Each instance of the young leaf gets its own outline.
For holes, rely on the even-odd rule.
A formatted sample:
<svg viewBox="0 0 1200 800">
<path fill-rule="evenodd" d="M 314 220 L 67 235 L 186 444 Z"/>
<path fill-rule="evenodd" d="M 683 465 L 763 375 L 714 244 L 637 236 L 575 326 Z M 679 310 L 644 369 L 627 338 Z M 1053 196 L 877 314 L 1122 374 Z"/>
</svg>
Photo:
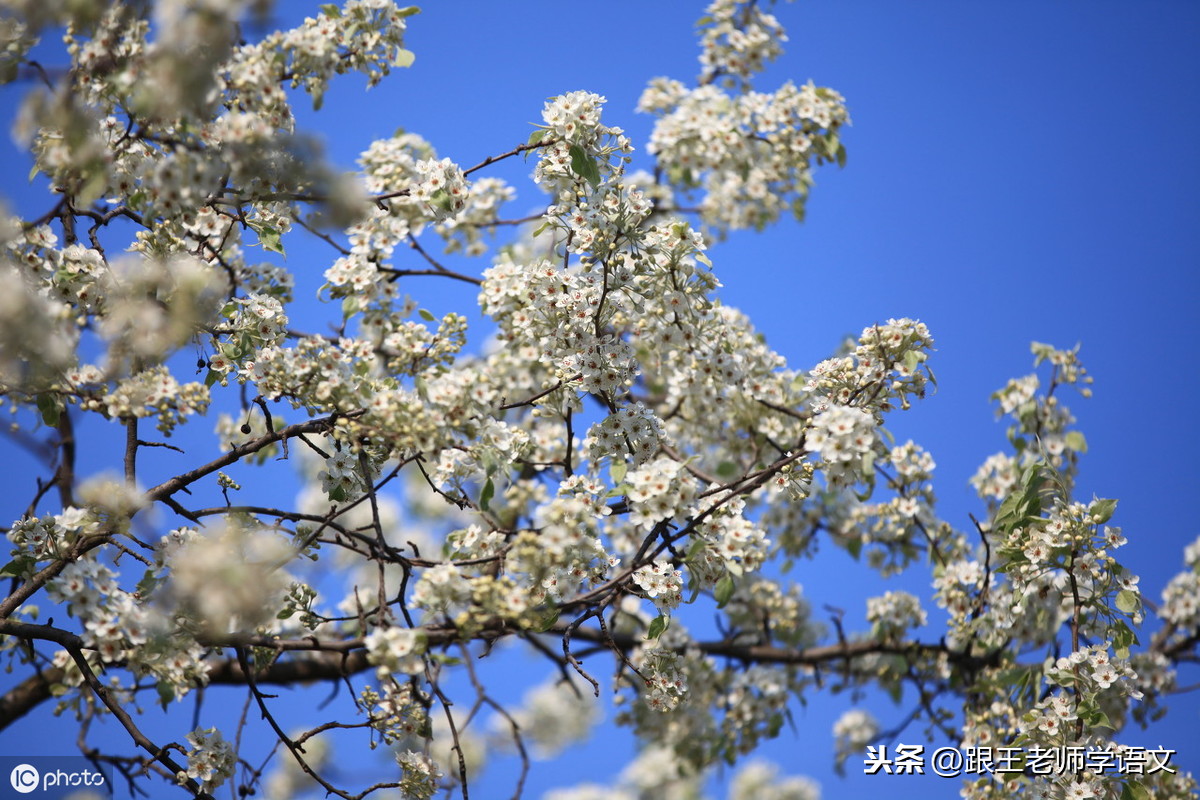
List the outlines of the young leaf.
<svg viewBox="0 0 1200 800">
<path fill-rule="evenodd" d="M 37 397 L 37 406 L 43 422 L 50 427 L 56 427 L 60 420 L 60 416 L 61 408 L 58 400 L 54 396 L 47 394 L 39 394 Z"/>
<path fill-rule="evenodd" d="M 560 613 L 557 609 L 553 609 L 541 619 L 535 627 L 536 632 L 541 633 L 545 632 L 551 628 L 559 620 Z"/>
<path fill-rule="evenodd" d="M 668 622 L 668 618 L 660 613 L 650 624 L 647 633 L 647 639 L 656 639 L 665 631 Z"/>
<path fill-rule="evenodd" d="M 1140 605 L 1140 601 L 1137 593 L 1127 589 L 1118 592 L 1115 603 L 1118 609 L 1122 612 L 1128 614 L 1134 613 Z"/>
<path fill-rule="evenodd" d="M 1115 499 L 1102 499 L 1094 501 L 1090 506 L 1091 520 L 1094 524 L 1102 524 L 1110 520 L 1115 510 L 1118 501 Z"/>
<path fill-rule="evenodd" d="M 572 144 L 569 149 L 572 171 L 586 180 L 595 188 L 600 182 L 600 175 L 595 158 L 589 155 L 578 145 Z"/>
<path fill-rule="evenodd" d="M 724 574 L 718 581 L 714 590 L 714 596 L 718 604 L 718 608 L 723 608 L 728 602 L 734 591 L 734 584 L 733 577 L 729 574 Z"/>
<path fill-rule="evenodd" d="M 257 230 L 261 242 L 265 250 L 276 252 L 282 255 L 286 255 L 282 244 L 280 232 L 275 228 L 268 226 L 263 226 Z"/>
<path fill-rule="evenodd" d="M 156 685 L 156 690 L 160 703 L 164 710 L 168 708 L 170 704 L 175 698 L 175 692 L 174 685 L 167 681 L 159 681 Z"/>
</svg>

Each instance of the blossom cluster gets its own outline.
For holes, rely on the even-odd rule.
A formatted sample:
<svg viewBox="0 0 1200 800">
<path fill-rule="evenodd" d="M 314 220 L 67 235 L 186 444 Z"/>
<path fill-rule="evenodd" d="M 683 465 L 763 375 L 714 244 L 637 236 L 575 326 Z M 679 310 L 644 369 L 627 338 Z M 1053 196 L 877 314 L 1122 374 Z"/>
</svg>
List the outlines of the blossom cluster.
<svg viewBox="0 0 1200 800">
<path fill-rule="evenodd" d="M 846 355 L 824 361 L 813 368 L 805 387 L 819 398 L 815 403 L 818 410 L 824 405 L 862 403 L 864 398 L 886 412 L 898 403 L 900 408 L 908 408 L 912 397 L 923 397 L 932 376 L 925 365 L 934 342 L 925 324 L 908 318 L 889 319 L 885 324 L 869 326 L 863 330 L 851 352 Z"/>
<path fill-rule="evenodd" d="M 366 647 L 369 661 L 377 667 L 377 675 L 381 681 L 393 673 L 418 674 L 424 669 L 423 647 L 420 633 L 416 630 L 394 626 L 383 628 L 377 628 L 365 638 L 364 643 Z"/>
<path fill-rule="evenodd" d="M 679 605 L 683 586 L 680 571 L 669 564 L 661 561 L 655 561 L 639 568 L 633 575 L 633 581 L 655 604 L 661 611 L 667 611 Z"/>
<path fill-rule="evenodd" d="M 806 444 L 822 458 L 831 477 L 842 474 L 845 468 L 856 462 L 861 462 L 864 456 L 871 457 L 877 437 L 875 418 L 870 412 L 853 406 L 835 405 L 814 416 L 812 428 L 807 437 Z"/>
<path fill-rule="evenodd" d="M 684 699 L 688 691 L 687 681 L 680 667 L 680 656 L 672 651 L 657 649 L 645 652 L 641 658 L 641 668 L 644 679 L 645 692 L 642 698 L 647 707 L 657 711 L 666 712 L 676 708 Z"/>
<path fill-rule="evenodd" d="M 208 793 L 220 786 L 233 775 L 237 760 L 235 751 L 216 728 L 197 728 L 186 737 L 190 746 L 187 752 L 187 770 L 176 777 L 181 784 L 189 779 L 198 781 L 202 791 Z"/>
<path fill-rule="evenodd" d="M 219 635 L 241 630 L 252 630 L 271 623 L 275 616 L 274 612 L 292 582 L 283 568 L 295 554 L 293 546 L 278 532 L 262 526 L 239 524 L 233 521 L 216 529 L 209 529 L 202 533 L 193 529 L 180 529 L 161 543 L 159 558 L 171 567 L 166 589 L 177 611 L 194 622 L 199 632 Z"/>
<path fill-rule="evenodd" d="M 1200 539 L 1196 539 L 1185 551 L 1185 562 L 1187 569 L 1174 577 L 1163 590 L 1160 611 L 1161 616 L 1180 630 L 1191 630 L 1200 626 Z"/>
<path fill-rule="evenodd" d="M 882 596 L 869 598 L 867 602 L 867 619 L 872 625 L 872 634 L 881 639 L 889 641 L 898 641 L 912 629 L 924 626 L 927 622 L 927 615 L 921 606 L 919 598 L 907 592 L 889 591 Z"/>
<path fill-rule="evenodd" d="M 411 682 L 383 681 L 383 695 L 370 686 L 364 687 L 357 699 L 357 703 L 372 729 L 381 737 L 384 743 L 398 747 L 419 746 L 423 732 L 430 724 L 421 696 L 414 692 Z"/>
<path fill-rule="evenodd" d="M 879 724 L 872 714 L 865 709 L 855 708 L 843 713 L 833 726 L 837 764 L 842 764 L 852 755 L 863 751 L 867 745 L 875 739 L 879 732 Z"/>
<path fill-rule="evenodd" d="M 530 732 L 535 756 L 544 759 L 552 758 L 570 746 L 586 740 L 599 720 L 599 711 L 591 696 L 578 681 L 560 679 L 540 684 L 526 693 L 520 708 L 513 716 L 519 729 Z"/>
<path fill-rule="evenodd" d="M 764 69 L 766 64 L 782 54 L 782 43 L 788 39 L 782 26 L 774 16 L 764 11 L 761 4 L 742 0 L 715 0 L 706 9 L 706 15 L 701 21 L 701 51 L 700 60 L 703 70 L 701 77 L 703 83 L 726 77 L 746 81 Z"/>
</svg>

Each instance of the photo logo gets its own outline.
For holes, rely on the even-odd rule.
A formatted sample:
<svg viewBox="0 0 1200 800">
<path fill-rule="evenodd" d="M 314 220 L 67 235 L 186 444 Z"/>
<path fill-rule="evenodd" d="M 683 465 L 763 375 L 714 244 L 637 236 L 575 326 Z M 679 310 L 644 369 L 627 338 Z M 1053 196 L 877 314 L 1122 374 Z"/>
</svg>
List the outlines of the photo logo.
<svg viewBox="0 0 1200 800">
<path fill-rule="evenodd" d="M 6 772 L 11 790 L 0 783 L 0 798 L 9 799 L 27 795 L 31 800 L 66 800 L 83 792 L 92 797 L 112 798 L 111 766 L 104 764 L 94 764 L 82 756 L 0 756 L 0 782 Z"/>
<path fill-rule="evenodd" d="M 33 791 L 39 787 L 40 781 L 40 773 L 36 768 L 28 764 L 22 763 L 13 768 L 10 774 L 10 783 L 14 790 L 20 793 L 25 794 Z"/>
</svg>

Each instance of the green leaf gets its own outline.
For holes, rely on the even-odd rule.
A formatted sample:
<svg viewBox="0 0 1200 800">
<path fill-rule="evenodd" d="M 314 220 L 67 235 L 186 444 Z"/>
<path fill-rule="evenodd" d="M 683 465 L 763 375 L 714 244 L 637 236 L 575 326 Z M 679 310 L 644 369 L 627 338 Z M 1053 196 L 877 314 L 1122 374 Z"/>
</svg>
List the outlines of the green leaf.
<svg viewBox="0 0 1200 800">
<path fill-rule="evenodd" d="M 1118 502 L 1116 499 L 1100 499 L 1092 502 L 1089 508 L 1093 524 L 1101 524 L 1110 520 L 1114 512 Z"/>
<path fill-rule="evenodd" d="M 423 320 L 431 322 L 436 321 L 436 316 L 431 312 L 423 308 L 418 309 L 418 314 Z"/>
<path fill-rule="evenodd" d="M 527 140 L 527 145 L 533 146 L 539 143 L 544 137 L 548 131 L 546 128 L 536 128 L 530 135 Z"/>
<path fill-rule="evenodd" d="M 1118 658 L 1128 658 L 1129 650 L 1130 646 L 1138 642 L 1136 634 L 1121 620 L 1115 620 L 1112 625 L 1111 632 L 1114 652 Z"/>
<path fill-rule="evenodd" d="M 396 13 L 399 17 L 404 18 L 418 14 L 422 10 L 417 6 L 407 6 L 396 10 Z"/>
<path fill-rule="evenodd" d="M 804 197 L 795 197 L 791 204 L 791 208 L 794 218 L 799 222 L 803 223 L 806 218 L 806 203 Z"/>
<path fill-rule="evenodd" d="M 33 562 L 30 557 L 21 557 L 13 560 L 0 569 L 0 576 L 10 575 L 14 577 L 20 577 L 26 573 Z"/>
<path fill-rule="evenodd" d="M 1126 614 L 1132 614 L 1140 607 L 1140 601 L 1137 593 L 1127 589 L 1119 591 L 1116 597 L 1115 603 L 1118 609 Z"/>
<path fill-rule="evenodd" d="M 651 621 L 647 634 L 647 639 L 657 639 L 666 629 L 668 624 L 669 618 L 661 614 Z"/>
<path fill-rule="evenodd" d="M 571 167 L 573 172 L 582 177 L 594 188 L 600 183 L 600 175 L 596 161 L 593 157 L 589 155 L 578 145 L 572 144 L 569 148 L 569 153 L 571 157 Z"/>
<path fill-rule="evenodd" d="M 37 405 L 43 421 L 48 427 L 55 427 L 59 424 L 61 412 L 61 408 L 58 399 L 52 395 L 48 394 L 39 394 L 37 397 Z"/>
<path fill-rule="evenodd" d="M 863 545 L 862 538 L 852 535 L 846 540 L 846 550 L 855 560 L 859 559 Z"/>
<path fill-rule="evenodd" d="M 906 350 L 903 356 L 903 363 L 906 369 L 910 374 L 916 372 L 917 368 L 925 359 L 924 354 L 915 350 Z"/>
<path fill-rule="evenodd" d="M 840 168 L 845 168 L 847 161 L 847 152 L 845 146 L 839 142 L 835 154 L 836 162 Z"/>
<path fill-rule="evenodd" d="M 1068 448 L 1079 453 L 1087 453 L 1087 444 L 1084 435 L 1078 431 L 1071 431 L 1066 434 L 1065 439 L 1065 443 Z"/>
<path fill-rule="evenodd" d="M 265 250 L 276 252 L 282 255 L 286 255 L 282 244 L 280 231 L 272 227 L 264 225 L 257 229 L 259 239 Z"/>
<path fill-rule="evenodd" d="M 1121 800 L 1152 800 L 1153 795 L 1151 794 L 1150 790 L 1140 783 L 1131 781 L 1124 785 L 1121 796 Z"/>
<path fill-rule="evenodd" d="M 438 189 L 429 197 L 428 204 L 431 206 L 442 209 L 444 211 L 449 212 L 453 210 L 453 202 L 449 193 L 446 189 Z"/>
<path fill-rule="evenodd" d="M 360 306 L 359 297 L 350 295 L 343 298 L 342 303 L 342 311 L 343 319 L 347 320 L 360 310 Z"/>
<path fill-rule="evenodd" d="M 495 490 L 494 484 L 491 478 L 488 478 L 483 487 L 481 493 L 479 503 L 481 510 L 488 511 L 490 502 L 494 496 Z"/>
<path fill-rule="evenodd" d="M 210 388 L 221 380 L 221 373 L 215 370 L 210 369 L 207 374 L 205 380 L 205 386 Z"/>
<path fill-rule="evenodd" d="M 550 629 L 559 619 L 560 613 L 557 609 L 553 609 L 541 619 L 535 629 L 536 632 L 541 633 Z"/>
<path fill-rule="evenodd" d="M 1097 708 L 1091 710 L 1087 716 L 1086 721 L 1090 727 L 1103 727 L 1111 730 L 1115 730 L 1115 726 L 1103 711 Z"/>
<path fill-rule="evenodd" d="M 392 63 L 398 67 L 405 68 L 410 67 L 415 61 L 415 54 L 411 51 L 402 48 L 397 50 L 396 56 Z"/>
<path fill-rule="evenodd" d="M 341 9 L 335 4 L 329 3 L 327 4 L 323 4 L 318 8 L 327 16 L 333 18 L 339 18 L 342 16 Z"/>
<path fill-rule="evenodd" d="M 622 484 L 627 473 L 627 463 L 623 460 L 614 460 L 610 464 L 609 468 L 610 476 L 614 484 L 618 485 Z"/>
<path fill-rule="evenodd" d="M 175 690 L 172 683 L 165 681 L 159 681 L 156 686 L 159 701 L 164 710 L 169 706 L 170 702 L 175 699 Z"/>
<path fill-rule="evenodd" d="M 104 195 L 107 188 L 107 173 L 101 170 L 89 175 L 76 196 L 76 203 L 82 207 L 89 206 Z"/>
<path fill-rule="evenodd" d="M 159 582 L 156 572 L 152 569 L 147 569 L 142 578 L 136 586 L 137 591 L 142 599 L 148 597 L 155 589 Z"/>
<path fill-rule="evenodd" d="M 718 581 L 714 590 L 714 596 L 718 604 L 718 608 L 723 608 L 731 598 L 734 591 L 734 583 L 732 575 L 726 573 Z"/>
<path fill-rule="evenodd" d="M 995 516 L 994 523 L 998 528 L 1002 526 L 1013 517 L 1018 515 L 1018 509 L 1023 500 L 1022 495 L 1014 493 L 1007 496 L 1001 504 Z"/>
<path fill-rule="evenodd" d="M 869 483 L 873 484 L 875 475 L 875 457 L 873 452 L 868 451 L 861 456 L 861 461 L 860 468 L 863 479 Z M 870 497 L 870 491 L 868 491 L 866 496 Z"/>
<path fill-rule="evenodd" d="M 738 466 L 736 463 L 729 461 L 723 461 L 717 467 L 716 472 L 717 476 L 726 479 L 733 478 L 738 472 Z"/>
<path fill-rule="evenodd" d="M 28 173 L 28 181 L 32 182 L 32 181 L 37 175 L 40 171 L 39 166 L 35 163 Z"/>
<path fill-rule="evenodd" d="M 836 132 L 829 132 L 824 139 L 825 153 L 828 158 L 834 158 L 836 151 L 840 145 L 839 137 Z"/>
</svg>

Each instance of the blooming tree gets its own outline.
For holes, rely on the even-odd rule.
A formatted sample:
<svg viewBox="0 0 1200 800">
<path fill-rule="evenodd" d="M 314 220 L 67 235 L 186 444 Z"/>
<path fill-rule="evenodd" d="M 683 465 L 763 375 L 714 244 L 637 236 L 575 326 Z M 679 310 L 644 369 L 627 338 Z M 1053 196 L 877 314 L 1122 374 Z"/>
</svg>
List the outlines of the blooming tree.
<svg viewBox="0 0 1200 800">
<path fill-rule="evenodd" d="M 600 716 L 602 685 L 644 749 L 615 785 L 562 792 L 559 797 L 663 797 L 698 792 L 708 768 L 749 753 L 788 724 L 790 702 L 819 691 L 879 689 L 912 706 L 908 724 L 959 747 L 1130 753 L 1122 732 L 1162 713 L 1180 662 L 1196 659 L 1200 631 L 1200 542 L 1155 606 L 1116 557 L 1126 538 L 1111 524 L 1116 500 L 1076 498 L 1073 484 L 1086 443 L 1061 397 L 1091 391 L 1076 351 L 1034 344 L 1035 370 L 994 395 L 1011 424 L 1008 450 L 989 457 L 974 478 L 981 512 L 958 526 L 937 516 L 929 452 L 892 439 L 883 424 L 930 389 L 933 336 L 915 319 L 872 321 L 833 358 L 798 370 L 769 348 L 743 313 L 721 303 L 710 241 L 803 214 L 814 168 L 846 160 L 839 130 L 850 121 L 840 94 L 811 84 L 756 90 L 754 80 L 787 39 L 778 21 L 754 0 L 714 0 L 701 23 L 698 81 L 651 80 L 637 109 L 653 116 L 652 171 L 632 171 L 634 144 L 607 119 L 604 96 L 573 90 L 546 101 L 533 136 L 507 135 L 480 164 L 458 164 L 413 132 L 364 144 L 357 176 L 343 175 L 295 125 L 293 102 L 320 102 L 335 75 L 357 70 L 373 84 L 414 60 L 403 38 L 416 10 L 377 0 L 322 6 L 297 28 L 245 42 L 241 27 L 265 2 L 181 0 L 156 3 L 14 1 L 0 20 L 0 77 L 33 83 L 16 125 L 55 194 L 37 214 L 0 219 L 0 380 L 13 436 L 44 455 L 46 469 L 8 533 L 0 654 L 17 677 L 0 699 L 0 726 L 18 725 L 40 704 L 80 720 L 81 748 L 148 791 L 208 795 L 223 785 L 276 798 L 315 790 L 343 797 L 468 795 L 491 752 L 512 752 L 526 770 L 588 734 Z M 1190 798 L 1196 783 L 1180 770 L 1039 772 L 1025 762 L 963 784 L 964 798 Z M 863 621 L 819 619 L 789 571 L 823 545 L 844 548 L 884 576 L 918 567 L 933 574 L 928 597 L 893 591 L 869 599 Z M 231 729 L 193 724 L 190 703 L 169 739 L 150 738 L 140 715 L 155 704 L 177 711 L 204 686 L 207 698 L 234 693 L 255 710 Z M 507 704 L 480 678 L 475 664 L 508 642 L 544 659 L 550 679 Z M 323 317 L 297 311 L 293 275 L 265 254 L 290 248 L 324 249 Z M 475 285 L 479 312 L 435 316 L 404 292 L 417 274 Z M 734 775 L 730 790 L 739 797 L 814 798 L 813 785 L 756 762 Z M 515 189 L 487 172 L 494 162 L 524 157 L 548 207 L 532 220 L 504 216 Z M 335 749 L 368 746 L 394 751 L 393 777 L 369 786 L 327 769 Z M 123 430 L 118 473 L 84 478 L 75 469 L 95 417 Z M 891 739 L 867 712 L 856 708 L 834 726 L 839 761 Z M 280 724 L 276 685 L 305 686 L 316 698 L 349 687 L 297 731 Z M 63 32 L 68 67 L 54 72 L 28 56 L 39 36 Z M 252 716 L 277 743 L 268 762 L 249 760 Z M 120 724 L 124 740 L 89 741 L 90 721 L 108 715 Z M 295 501 L 276 500 L 295 481 Z"/>
</svg>

